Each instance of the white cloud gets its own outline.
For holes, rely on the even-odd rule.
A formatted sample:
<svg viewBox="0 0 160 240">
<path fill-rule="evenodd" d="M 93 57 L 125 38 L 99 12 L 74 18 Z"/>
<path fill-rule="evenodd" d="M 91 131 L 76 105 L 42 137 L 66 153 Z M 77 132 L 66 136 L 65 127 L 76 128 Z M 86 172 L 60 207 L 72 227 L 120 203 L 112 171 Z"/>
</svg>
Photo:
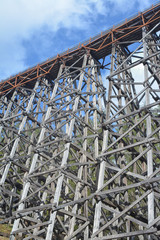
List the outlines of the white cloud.
<svg viewBox="0 0 160 240">
<path fill-rule="evenodd" d="M 107 23 L 107 14 L 111 15 L 119 13 L 125 11 L 133 5 L 132 2 L 128 4 L 128 0 L 84 0 L 2 0 L 0 10 L 0 31 L 1 35 L 0 42 L 0 78 L 5 78 L 9 75 L 18 72 L 29 66 L 25 66 L 26 49 L 22 42 L 31 40 L 35 33 L 38 35 L 37 38 L 41 38 L 40 32 L 42 28 L 48 30 L 53 33 L 56 33 L 58 30 L 63 28 L 71 30 L 72 29 L 79 29 L 83 30 L 92 27 L 93 19 L 97 19 L 97 21 L 103 16 L 105 17 Z M 49 44 L 49 40 L 44 38 L 44 46 Z M 113 7 L 110 12 L 108 3 L 111 2 Z M 142 2 L 137 5 L 141 8 L 143 3 Z M 135 0 L 133 2 L 139 2 L 141 1 Z M 147 4 L 150 0 L 146 0 Z M 103 27 L 96 32 L 101 30 Z"/>
<path fill-rule="evenodd" d="M 54 31 L 56 31 L 62 25 L 65 27 L 78 26 L 83 23 L 83 19 L 80 19 L 83 15 L 88 14 L 91 12 L 90 6 L 96 2 L 90 0 L 89 3 L 85 3 L 85 1 L 66 0 L 44 0 L 46 1 L 38 0 L 16 0 L 14 1 L 10 0 L 6 0 L 1 3 L 0 14 L 1 21 L 0 26 L 1 30 L 5 32 L 8 35 L 12 34 L 13 36 L 17 35 L 27 37 L 36 29 L 46 25 Z"/>
<path fill-rule="evenodd" d="M 21 0 L 1 0 L 0 17 L 0 29 L 1 33 L 0 44 L 0 50 L 1 56 L 0 60 L 1 72 L 1 76 L 6 77 L 10 72 L 13 73 L 24 68 L 25 48 L 21 41 L 29 39 L 33 36 L 35 32 L 39 33 L 42 28 L 46 28 L 46 32 L 48 30 L 55 32 L 59 29 L 63 27 L 69 29 L 74 28 L 78 28 L 85 29 L 94 13 L 94 17 L 106 10 L 103 4 L 103 0 L 90 0 L 86 2 L 85 0 Z M 10 70 L 7 68 L 10 67 Z"/>
</svg>

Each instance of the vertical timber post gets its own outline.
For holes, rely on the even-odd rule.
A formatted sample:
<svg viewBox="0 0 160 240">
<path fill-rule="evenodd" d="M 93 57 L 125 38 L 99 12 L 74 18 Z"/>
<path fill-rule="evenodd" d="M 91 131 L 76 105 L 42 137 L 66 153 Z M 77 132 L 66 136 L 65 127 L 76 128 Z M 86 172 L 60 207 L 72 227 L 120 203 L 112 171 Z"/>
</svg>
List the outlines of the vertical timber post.
<svg viewBox="0 0 160 240">
<path fill-rule="evenodd" d="M 152 223 L 154 219 L 154 192 L 151 192 L 148 196 L 148 224 L 150 225 L 151 221 Z M 144 80 L 146 82 L 145 85 L 148 86 L 146 90 L 145 91 L 145 97 L 146 103 L 145 101 L 146 106 L 150 104 L 150 99 L 149 86 L 149 82 L 150 81 L 146 81 L 148 79 L 148 68 L 146 63 L 145 62 L 144 69 Z M 153 162 L 152 149 L 150 149 L 147 153 L 147 172 L 148 178 L 153 172 Z M 142 30 L 143 32 L 143 44 L 144 56 L 144 60 L 147 56 L 147 40 L 145 36 L 146 36 L 147 30 L 145 26 Z M 151 124 L 151 116 L 149 115 L 146 120 L 146 123 L 147 137 L 152 133 Z M 152 238 L 149 236 L 148 240 L 149 238 L 149 240 Z"/>
<path fill-rule="evenodd" d="M 95 211 L 94 220 L 93 229 L 93 233 L 94 233 L 98 230 L 100 225 L 101 209 L 101 201 L 100 201 L 96 204 Z M 98 190 L 102 187 L 104 183 L 105 165 L 105 161 L 103 161 L 100 163 L 100 167 L 98 179 L 98 183 L 97 190 Z M 112 88 L 113 83 L 114 82 L 110 81 L 109 82 L 108 99 L 106 109 L 106 120 L 109 119 L 110 113 L 111 101 L 110 103 L 111 98 Z M 107 130 L 105 130 L 103 136 L 103 140 L 102 153 L 106 148 L 108 144 L 109 131 Z M 115 53 L 115 45 L 113 45 L 112 48 L 111 63 L 111 67 L 110 72 L 112 75 L 114 68 L 114 63 L 115 57 L 114 59 Z"/>
</svg>

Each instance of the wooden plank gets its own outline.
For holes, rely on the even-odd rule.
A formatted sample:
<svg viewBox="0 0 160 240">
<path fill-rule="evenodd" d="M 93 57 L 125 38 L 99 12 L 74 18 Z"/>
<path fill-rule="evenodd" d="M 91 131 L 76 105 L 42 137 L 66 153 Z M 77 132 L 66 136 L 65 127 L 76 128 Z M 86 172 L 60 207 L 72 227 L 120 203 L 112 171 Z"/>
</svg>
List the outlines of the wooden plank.
<svg viewBox="0 0 160 240">
<path fill-rule="evenodd" d="M 90 238 L 87 240 L 107 240 L 118 239 L 122 239 L 127 237 L 138 236 L 144 235 L 153 234 L 157 232 L 157 228 L 152 228 L 152 229 L 140 231 L 131 232 L 127 233 L 123 233 L 109 236 L 99 237 Z"/>
<path fill-rule="evenodd" d="M 105 195 L 110 194 L 121 192 L 126 191 L 132 188 L 137 188 L 141 186 L 143 186 L 147 188 L 148 188 L 148 186 L 152 183 L 157 182 L 157 184 L 160 180 L 160 177 L 155 177 L 157 178 L 153 178 L 149 179 L 149 178 L 143 181 L 137 182 L 139 183 L 131 184 L 126 186 L 114 188 L 109 190 L 102 191 L 98 193 L 97 192 L 97 196 L 106 197 Z M 152 189 L 152 186 L 151 187 Z"/>
<path fill-rule="evenodd" d="M 149 138 L 142 141 L 138 142 L 137 142 L 133 144 L 131 144 L 127 146 L 125 146 L 121 148 L 109 151 L 105 153 L 100 154 L 98 157 L 98 159 L 104 156 L 108 156 L 113 154 L 116 153 L 127 150 L 128 149 L 136 147 L 142 145 L 149 143 L 155 142 L 156 143 L 160 142 L 160 140 L 155 141 L 157 140 L 154 138 Z"/>
<path fill-rule="evenodd" d="M 37 225 L 34 225 L 27 227 L 22 228 L 12 232 L 11 235 L 13 235 L 14 233 L 14 235 L 19 233 L 28 232 L 28 230 L 31 230 L 35 228 L 44 226 L 50 224 L 50 221 L 46 221 L 46 222 L 35 224 Z"/>
<path fill-rule="evenodd" d="M 68 211 L 62 209 L 58 210 L 59 213 L 63 213 L 63 214 L 77 218 L 83 221 L 87 221 L 87 218 L 81 215 L 75 214 L 69 211 Z"/>
</svg>

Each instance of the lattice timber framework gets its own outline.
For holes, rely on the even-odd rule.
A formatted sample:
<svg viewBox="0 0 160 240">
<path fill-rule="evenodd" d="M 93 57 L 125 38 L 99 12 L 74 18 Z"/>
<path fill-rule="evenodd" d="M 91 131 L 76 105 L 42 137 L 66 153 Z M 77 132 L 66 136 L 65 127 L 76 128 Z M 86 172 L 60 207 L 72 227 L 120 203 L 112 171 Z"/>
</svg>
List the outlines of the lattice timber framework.
<svg viewBox="0 0 160 240">
<path fill-rule="evenodd" d="M 75 50 L 67 52 L 24 72 L 1 83 L 0 111 L 0 159 L 0 224 L 9 223 L 13 226 L 10 239 L 41 239 L 90 240 L 125 239 L 129 240 L 138 239 L 160 239 L 160 158 L 160 40 L 159 36 L 160 24 L 160 3 L 155 6 L 114 28 L 105 32 L 86 43 L 78 46 Z"/>
</svg>

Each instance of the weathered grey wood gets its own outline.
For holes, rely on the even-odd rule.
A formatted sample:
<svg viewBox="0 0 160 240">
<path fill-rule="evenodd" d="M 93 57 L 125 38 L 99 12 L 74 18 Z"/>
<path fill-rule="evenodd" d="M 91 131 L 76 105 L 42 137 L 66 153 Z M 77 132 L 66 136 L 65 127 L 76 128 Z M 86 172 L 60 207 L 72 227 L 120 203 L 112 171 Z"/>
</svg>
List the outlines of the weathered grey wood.
<svg viewBox="0 0 160 240">
<path fill-rule="evenodd" d="M 96 194 L 98 195 L 105 198 L 106 197 L 105 195 L 114 193 L 126 191 L 127 189 L 136 188 L 140 186 L 146 185 L 145 186 L 147 189 L 150 184 L 151 183 L 158 182 L 160 179 L 160 177 L 156 177 L 156 178 L 147 179 L 138 183 L 128 185 L 123 187 L 115 188 L 110 190 L 102 191 Z"/>
<path fill-rule="evenodd" d="M 2 121 L 6 120 L 7 117 L 11 109 L 15 98 L 17 93 L 17 91 L 15 90 L 13 95 L 12 96 L 11 100 L 8 105 L 7 108 L 7 109 L 2 120 Z M 3 126 L 0 126 L 0 135 L 3 127 Z"/>
<path fill-rule="evenodd" d="M 153 192 L 149 195 L 148 196 L 148 224 L 150 224 L 154 219 L 154 194 Z M 150 149 L 147 154 L 147 169 L 148 175 L 149 177 L 152 173 L 153 175 L 153 164 L 152 149 Z M 144 59 L 147 58 L 147 41 L 146 37 L 147 33 L 145 26 L 142 30 L 143 35 L 143 39 L 144 55 Z M 148 116 L 146 121 L 147 127 L 147 136 L 149 136 L 150 135 L 152 131 L 151 127 L 151 116 Z M 145 103 L 146 105 L 150 104 L 150 99 L 149 88 L 147 88 L 145 92 Z M 145 63 L 144 68 L 144 81 L 145 79 L 145 82 L 148 77 L 148 67 Z M 150 235 L 148 239 L 151 239 L 151 237 Z M 146 82 L 146 85 L 148 85 L 148 82 Z"/>
<path fill-rule="evenodd" d="M 138 125 L 143 121 L 150 115 L 148 114 L 146 115 L 141 119 L 140 120 L 138 123 L 136 123 L 130 128 L 125 132 L 115 141 L 105 149 L 102 151 L 105 152 L 111 148 L 119 141 L 129 133 Z"/>
<path fill-rule="evenodd" d="M 48 182 L 41 187 L 37 189 L 37 190 L 30 194 L 26 197 L 19 201 L 17 205 L 16 203 L 14 206 L 15 207 L 20 204 L 24 202 L 28 199 L 30 198 L 40 191 L 44 189 L 54 181 L 57 179 L 58 179 L 58 177 L 62 174 L 59 174 L 59 175 L 54 178 L 53 178 Z"/>
<path fill-rule="evenodd" d="M 144 180 L 147 178 L 139 174 L 137 174 L 129 171 L 124 173 L 135 178 Z M 107 168 L 108 168 L 117 172 L 121 171 L 121 169 L 116 167 L 113 167 L 107 164 L 106 167 Z"/>
<path fill-rule="evenodd" d="M 3 184 L 4 184 L 5 181 L 11 164 L 11 162 L 7 164 L 4 171 L 3 175 L 0 181 L 1 186 Z M 18 143 L 20 139 L 21 138 L 17 138 L 14 143 L 9 157 L 10 158 L 12 159 L 14 157 L 16 149 L 17 149 Z M 25 115 L 20 125 L 18 133 L 19 135 L 23 129 L 27 119 L 27 115 L 26 117 Z M 34 99 L 34 94 L 35 96 L 34 92 L 31 96 L 30 100 L 26 109 L 26 113 L 28 113 L 30 110 L 32 103 Z M 39 84 L 39 81 L 37 81 L 34 88 L 36 90 Z"/>
<path fill-rule="evenodd" d="M 71 234 L 71 235 L 66 238 L 66 240 L 70 240 L 74 237 L 85 228 L 88 226 L 89 222 L 88 220 L 86 223 L 85 223 L 80 227 L 78 228 L 80 229 L 78 229 Z"/>
<path fill-rule="evenodd" d="M 100 219 L 101 213 L 101 201 L 99 201 L 96 205 L 94 219 L 93 233 L 95 233 L 99 228 Z M 105 165 L 105 161 L 102 161 L 100 165 L 99 174 L 97 190 L 98 190 L 103 186 L 104 182 Z M 112 92 L 112 88 L 113 84 L 111 80 L 109 83 L 108 101 L 108 105 L 106 107 L 106 120 L 108 120 L 110 112 L 111 104 L 110 105 L 110 100 Z M 108 138 L 109 132 L 107 129 L 103 134 L 103 140 L 102 153 L 105 150 L 108 144 Z M 110 73 L 113 74 L 114 64 L 115 46 L 112 46 L 111 67 Z"/>
<path fill-rule="evenodd" d="M 32 225 L 32 226 L 20 229 L 13 232 L 11 233 L 14 234 L 15 234 L 23 232 L 27 232 L 29 230 L 39 227 L 46 225 L 47 225 L 51 222 L 48 221 L 47 222 L 39 223 L 35 225 Z"/>
<path fill-rule="evenodd" d="M 29 171 L 29 174 L 32 173 L 32 172 L 34 169 L 35 168 L 38 156 L 38 154 L 35 154 L 33 157 L 32 163 Z M 23 199 L 27 196 L 30 185 L 29 181 L 28 183 L 27 181 L 24 187 L 23 192 L 21 199 Z M 19 223 L 19 219 L 17 219 L 14 223 L 12 230 L 12 232 L 16 231 L 18 227 Z M 51 107 L 48 107 L 45 117 L 44 121 L 46 121 L 48 118 L 51 112 Z M 45 128 L 43 127 L 40 134 L 39 138 L 39 142 L 38 143 L 43 139 L 45 131 Z M 54 88 L 52 94 L 51 98 L 54 98 L 55 95 L 58 87 L 58 83 L 56 83 Z M 20 210 L 24 208 L 24 204 L 22 203 L 21 203 L 18 208 Z M 62 65 L 61 65 L 59 73 L 59 75 L 61 75 L 62 69 Z M 12 236 L 11 240 L 14 240 L 14 236 Z"/>
<path fill-rule="evenodd" d="M 160 216 L 156 218 L 153 220 L 154 221 L 149 223 L 149 228 L 150 228 L 160 221 Z"/>
<path fill-rule="evenodd" d="M 139 220 L 135 219 L 135 218 L 128 215 L 127 214 L 124 218 L 129 220 L 133 222 L 146 228 L 148 228 L 148 224 L 145 223 Z M 111 212 L 118 214 L 119 212 L 119 210 L 115 210 L 114 208 L 107 206 L 103 204 L 102 203 L 102 208 L 103 208 Z"/>
<path fill-rule="evenodd" d="M 138 231 L 127 233 L 123 233 L 115 235 L 102 237 L 98 237 L 87 239 L 90 240 L 108 240 L 117 239 L 135 236 L 146 235 L 144 234 L 148 235 L 146 234 L 152 234 L 157 232 L 157 229 L 155 228 L 152 229 L 140 231 Z"/>
<path fill-rule="evenodd" d="M 100 158 L 104 156 L 111 155 L 111 154 L 127 150 L 128 149 L 133 148 L 137 146 L 146 144 L 150 142 L 154 142 L 155 140 L 155 138 L 148 138 L 148 139 L 141 141 L 138 142 L 134 144 L 128 145 L 130 146 L 125 146 L 125 147 L 110 151 L 106 152 L 107 153 L 102 153 L 102 154 L 97 157 Z"/>
<path fill-rule="evenodd" d="M 35 236 L 37 235 L 30 234 L 29 236 L 23 239 L 24 240 L 34 239 L 33 238 L 36 240 L 43 240 L 43 238 L 41 237 Z M 18 239 L 17 238 L 17 240 L 18 240 Z"/>
<path fill-rule="evenodd" d="M 61 191 L 63 180 L 64 176 L 62 175 L 58 180 L 53 203 L 57 205 L 59 203 L 59 199 Z M 51 225 L 50 223 L 47 230 L 46 239 L 47 240 L 51 240 L 52 238 L 53 229 L 55 221 L 56 213 L 57 212 L 53 212 L 50 216 Z M 71 143 L 67 143 L 66 146 L 67 150 L 64 153 L 61 165 L 62 167 L 65 163 L 66 164 L 69 152 L 70 144 Z M 74 117 L 71 121 L 68 133 L 68 136 L 71 138 L 72 133 L 75 121 Z M 82 86 L 83 76 L 84 78 L 84 72 L 81 72 L 80 78 L 79 81 L 78 90 L 81 90 Z M 77 109 L 78 106 L 79 96 L 75 99 L 75 103 L 73 107 L 73 111 Z M 86 66 L 87 60 L 87 55 L 84 55 L 83 65 L 82 68 Z"/>
<path fill-rule="evenodd" d="M 101 191 L 101 190 L 109 184 L 119 176 L 122 174 L 131 166 L 138 160 L 146 153 L 150 150 L 150 147 L 149 147 L 141 153 L 133 160 L 128 164 L 120 171 L 116 174 L 109 180 L 107 181 L 109 182 L 107 182 L 101 186 L 102 187 L 98 189 L 97 192 Z"/>
<path fill-rule="evenodd" d="M 71 212 L 61 209 L 62 210 L 57 211 L 64 214 L 65 214 L 69 216 L 73 216 L 83 221 L 87 221 L 87 218 L 79 215 L 77 214 L 75 214 Z"/>
<path fill-rule="evenodd" d="M 102 227 L 97 231 L 94 233 L 93 232 L 92 238 L 93 238 L 106 228 L 116 221 L 116 220 L 122 216 L 126 213 L 134 206 L 140 201 L 147 196 L 153 191 L 151 190 L 149 190 L 145 193 L 130 205 L 131 206 L 126 207 L 123 211 L 118 214 L 111 220 Z"/>
</svg>

